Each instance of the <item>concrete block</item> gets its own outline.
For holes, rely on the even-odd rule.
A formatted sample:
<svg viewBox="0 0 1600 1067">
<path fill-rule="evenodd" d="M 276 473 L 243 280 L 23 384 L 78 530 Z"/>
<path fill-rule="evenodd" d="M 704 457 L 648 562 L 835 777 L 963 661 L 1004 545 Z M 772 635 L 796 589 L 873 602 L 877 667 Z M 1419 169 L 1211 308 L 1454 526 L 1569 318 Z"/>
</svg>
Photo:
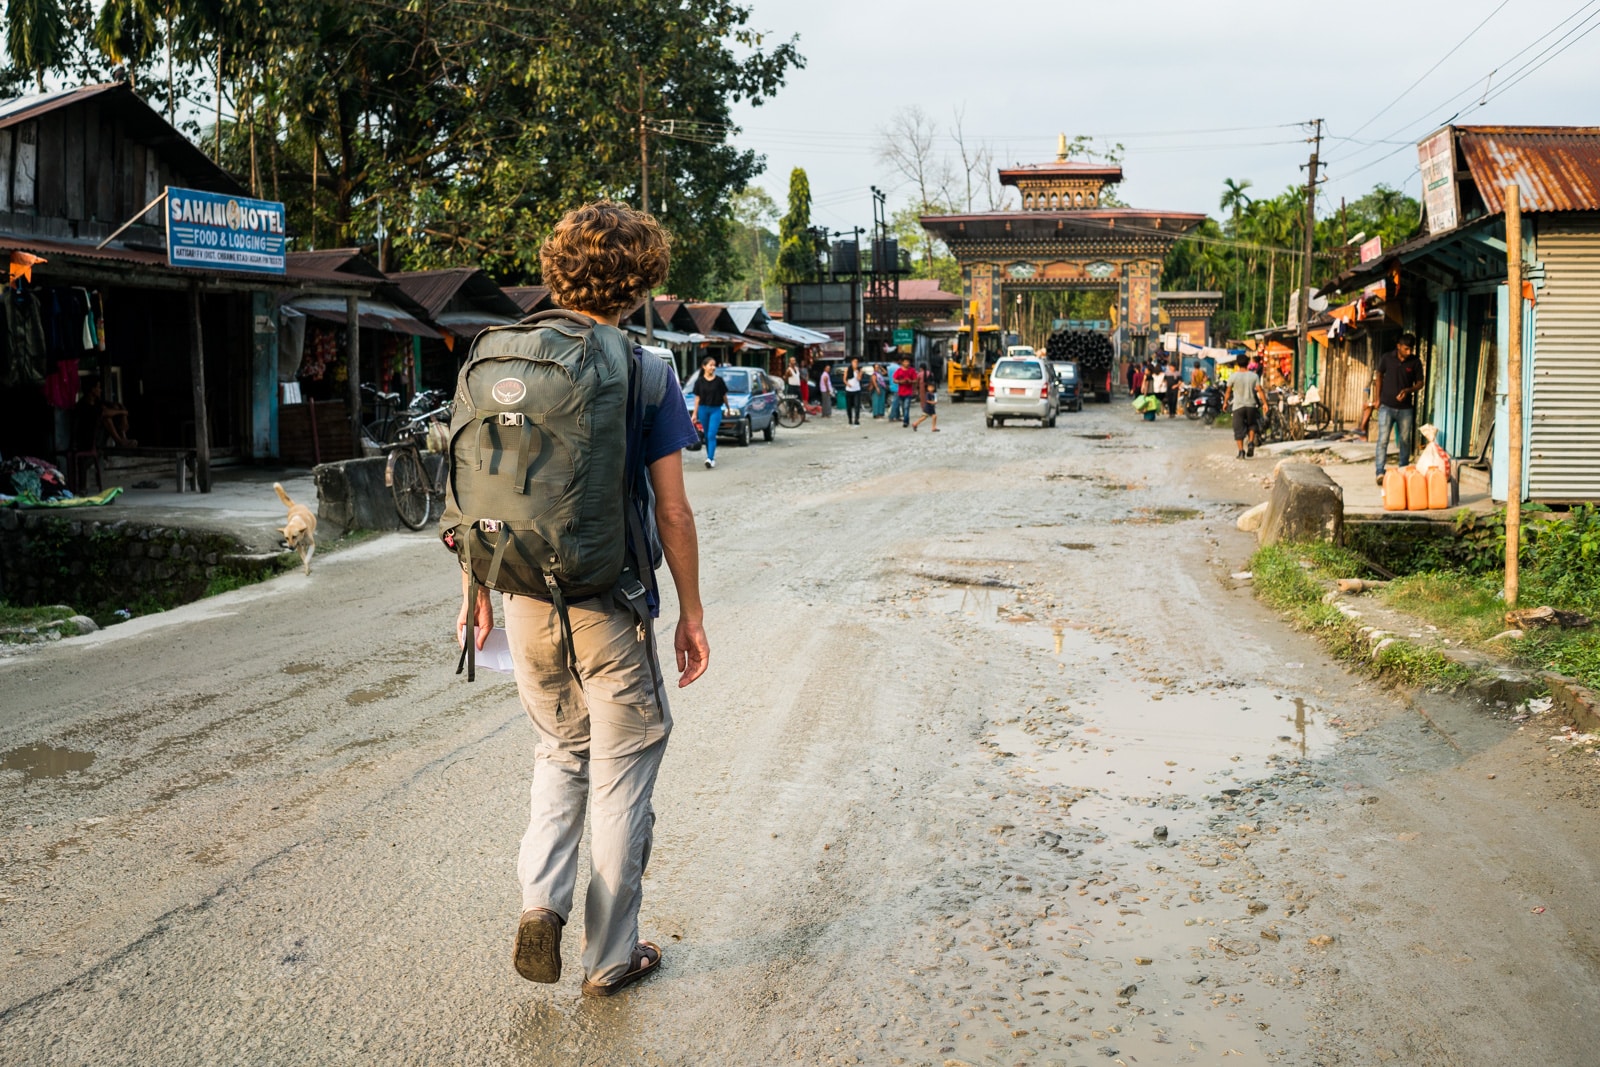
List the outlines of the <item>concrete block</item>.
<svg viewBox="0 0 1600 1067">
<path fill-rule="evenodd" d="M 340 537 L 354 530 L 395 530 L 401 528 L 389 487 L 384 484 L 387 456 L 358 458 L 320 465 L 312 470 L 318 493 L 318 536 Z"/>
<path fill-rule="evenodd" d="M 1309 463 L 1287 462 L 1282 464 L 1273 485 L 1266 515 L 1258 532 L 1261 544 L 1265 545 L 1285 541 L 1325 541 L 1342 544 L 1344 511 L 1343 490 L 1319 465 Z"/>
</svg>

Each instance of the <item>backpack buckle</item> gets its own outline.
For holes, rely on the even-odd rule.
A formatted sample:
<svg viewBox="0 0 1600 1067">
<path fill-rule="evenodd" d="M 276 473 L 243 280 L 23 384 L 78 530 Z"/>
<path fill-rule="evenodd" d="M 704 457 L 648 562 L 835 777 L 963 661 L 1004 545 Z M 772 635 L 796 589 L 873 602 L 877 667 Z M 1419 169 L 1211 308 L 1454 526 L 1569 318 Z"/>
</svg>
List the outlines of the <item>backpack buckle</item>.
<svg viewBox="0 0 1600 1067">
<path fill-rule="evenodd" d="M 499 425 L 508 426 L 519 426 L 524 424 L 524 415 L 520 412 L 500 412 L 497 416 L 497 421 Z"/>
<path fill-rule="evenodd" d="M 499 520 L 487 519 L 481 519 L 478 523 L 479 528 L 485 532 L 496 532 L 500 530 L 502 524 Z"/>
</svg>

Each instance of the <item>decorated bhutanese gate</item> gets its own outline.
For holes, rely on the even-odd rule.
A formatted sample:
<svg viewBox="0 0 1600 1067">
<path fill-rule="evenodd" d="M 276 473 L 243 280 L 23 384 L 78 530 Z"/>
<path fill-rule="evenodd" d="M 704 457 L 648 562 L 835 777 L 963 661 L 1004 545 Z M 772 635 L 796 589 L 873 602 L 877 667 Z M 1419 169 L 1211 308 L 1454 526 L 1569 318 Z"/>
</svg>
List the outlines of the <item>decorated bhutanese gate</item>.
<svg viewBox="0 0 1600 1067">
<path fill-rule="evenodd" d="M 1001 183 L 1016 187 L 1021 195 L 1021 210 L 920 217 L 922 226 L 945 243 L 960 264 L 964 307 L 978 302 L 979 323 L 1002 323 L 1003 300 L 1009 291 L 1116 290 L 1121 357 L 1125 360 L 1143 351 L 1145 338 L 1157 330 L 1154 304 L 1164 258 L 1176 241 L 1206 218 L 1201 214 L 1100 206 L 1104 187 L 1123 178 L 1120 166 L 1066 160 L 1064 150 L 1053 163 L 999 169 Z"/>
</svg>

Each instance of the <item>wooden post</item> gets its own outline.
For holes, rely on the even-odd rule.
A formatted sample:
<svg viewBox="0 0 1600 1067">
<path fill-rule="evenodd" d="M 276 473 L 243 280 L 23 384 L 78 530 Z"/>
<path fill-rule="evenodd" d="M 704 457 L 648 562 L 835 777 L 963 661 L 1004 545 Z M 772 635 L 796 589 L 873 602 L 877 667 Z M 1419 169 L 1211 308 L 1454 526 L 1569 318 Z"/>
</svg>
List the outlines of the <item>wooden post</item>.
<svg viewBox="0 0 1600 1067">
<path fill-rule="evenodd" d="M 353 456 L 358 457 L 363 456 L 361 415 L 360 364 L 360 353 L 358 296 L 350 294 L 347 298 L 347 360 L 349 413 L 353 445 Z"/>
<path fill-rule="evenodd" d="M 1508 267 L 1507 361 L 1508 387 L 1508 461 L 1504 600 L 1507 610 L 1517 607 L 1519 588 L 1520 519 L 1523 475 L 1523 447 L 1522 338 L 1523 334 L 1522 259 L 1522 233 L 1519 186 L 1512 184 L 1505 188 L 1506 243 Z"/>
<path fill-rule="evenodd" d="M 203 328 L 199 282 L 191 279 L 190 285 L 191 323 L 191 343 L 190 362 L 194 418 L 195 422 L 196 482 L 200 492 L 209 494 L 211 487 L 208 418 L 205 384 L 204 363 Z M 186 488 L 179 484 L 179 492 Z"/>
</svg>

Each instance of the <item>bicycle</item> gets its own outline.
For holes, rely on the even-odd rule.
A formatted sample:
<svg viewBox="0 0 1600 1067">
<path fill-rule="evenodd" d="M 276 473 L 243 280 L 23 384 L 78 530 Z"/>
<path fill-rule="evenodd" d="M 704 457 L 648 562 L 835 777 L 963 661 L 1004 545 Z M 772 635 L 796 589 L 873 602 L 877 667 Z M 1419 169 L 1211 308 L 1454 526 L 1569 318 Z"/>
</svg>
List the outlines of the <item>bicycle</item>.
<svg viewBox="0 0 1600 1067">
<path fill-rule="evenodd" d="M 369 401 L 373 412 L 372 420 L 362 423 L 363 436 L 380 445 L 392 443 L 397 439 L 397 433 L 404 423 L 398 412 L 402 410 L 400 394 L 380 391 L 374 386 L 364 383 L 360 387 L 364 408 Z"/>
<path fill-rule="evenodd" d="M 779 399 L 775 416 L 780 426 L 789 429 L 797 428 L 805 422 L 807 417 L 807 409 L 797 396 L 784 396 Z"/>
<path fill-rule="evenodd" d="M 436 483 L 423 459 L 423 444 L 428 442 L 430 427 L 449 418 L 450 406 L 446 404 L 432 411 L 415 416 L 403 424 L 397 441 L 382 446 L 388 457 L 385 470 L 385 484 L 390 488 L 399 520 L 409 529 L 420 530 L 426 525 L 433 512 L 435 501 L 442 506 L 445 488 L 442 479 Z"/>
</svg>

